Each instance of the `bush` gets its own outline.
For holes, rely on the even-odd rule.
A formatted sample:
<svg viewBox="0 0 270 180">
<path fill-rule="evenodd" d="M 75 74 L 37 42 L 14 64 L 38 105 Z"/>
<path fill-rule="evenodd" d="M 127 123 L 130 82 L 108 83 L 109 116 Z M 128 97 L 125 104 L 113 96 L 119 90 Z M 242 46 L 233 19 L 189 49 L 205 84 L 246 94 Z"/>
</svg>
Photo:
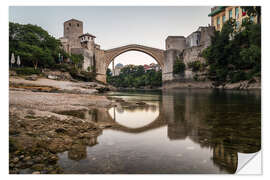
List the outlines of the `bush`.
<svg viewBox="0 0 270 180">
<path fill-rule="evenodd" d="M 186 67 L 185 66 L 184 62 L 178 58 L 177 58 L 173 67 L 173 74 L 179 74 L 184 72 Z"/>
<path fill-rule="evenodd" d="M 188 67 L 192 69 L 193 72 L 195 72 L 203 70 L 203 64 L 199 61 L 192 61 L 194 62 L 189 62 L 188 65 Z"/>
<path fill-rule="evenodd" d="M 92 72 L 81 71 L 83 72 L 80 73 L 82 74 L 84 78 L 83 77 L 84 81 L 93 81 L 95 78 L 96 74 Z"/>
<path fill-rule="evenodd" d="M 28 75 L 37 74 L 41 74 L 41 73 L 40 69 L 35 69 L 30 67 L 26 67 L 24 68 L 16 68 L 14 69 L 18 75 Z"/>
<path fill-rule="evenodd" d="M 248 75 L 243 71 L 240 71 L 233 73 L 231 78 L 231 82 L 234 83 L 241 81 L 246 80 L 248 79 Z M 249 78 L 251 78 L 250 76 Z"/>
<path fill-rule="evenodd" d="M 199 78 L 198 74 L 195 74 L 193 78 L 196 82 L 197 80 L 198 82 Z"/>
<path fill-rule="evenodd" d="M 63 72 L 68 72 L 70 68 L 70 65 L 63 63 L 61 64 L 55 64 L 51 69 L 55 70 L 59 70 Z"/>
</svg>

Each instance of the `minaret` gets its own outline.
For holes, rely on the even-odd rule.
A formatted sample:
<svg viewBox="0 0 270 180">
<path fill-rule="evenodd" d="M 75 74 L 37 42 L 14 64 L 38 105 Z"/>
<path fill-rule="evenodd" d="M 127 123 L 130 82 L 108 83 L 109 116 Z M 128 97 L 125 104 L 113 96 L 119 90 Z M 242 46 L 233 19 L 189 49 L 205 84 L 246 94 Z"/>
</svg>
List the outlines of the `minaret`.
<svg viewBox="0 0 270 180">
<path fill-rule="evenodd" d="M 115 76 L 115 71 L 114 62 L 114 58 L 112 61 L 112 69 L 113 73 L 112 71 L 113 76 Z"/>
</svg>

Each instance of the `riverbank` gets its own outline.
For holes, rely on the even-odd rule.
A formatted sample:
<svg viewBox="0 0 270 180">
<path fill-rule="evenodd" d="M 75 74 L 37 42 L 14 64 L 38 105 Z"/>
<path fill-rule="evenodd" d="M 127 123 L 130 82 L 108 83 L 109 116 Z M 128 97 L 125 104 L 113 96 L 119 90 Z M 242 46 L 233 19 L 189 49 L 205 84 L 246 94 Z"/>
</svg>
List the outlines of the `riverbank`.
<svg viewBox="0 0 270 180">
<path fill-rule="evenodd" d="M 120 99 L 111 98 L 101 95 L 96 95 L 99 91 L 98 88 L 104 88 L 107 86 L 93 82 L 77 82 L 47 79 L 43 77 L 37 78 L 34 80 L 27 80 L 28 77 L 11 76 L 9 80 L 10 89 L 9 90 L 9 161 L 9 166 L 10 174 L 24 173 L 31 174 L 38 174 L 42 173 L 57 174 L 62 172 L 57 163 L 58 159 L 57 153 L 68 151 L 77 150 L 84 146 L 94 146 L 97 142 L 97 137 L 101 134 L 103 129 L 111 127 L 112 124 L 105 122 L 96 122 L 94 121 L 97 116 L 104 116 L 105 120 L 109 108 L 116 106 L 143 106 L 146 104 L 137 102 L 130 103 Z M 79 155 L 75 153 L 73 158 L 76 159 Z"/>
<path fill-rule="evenodd" d="M 189 89 L 187 88 L 194 89 L 218 89 L 237 90 L 260 90 L 261 88 L 261 82 L 259 78 L 256 78 L 251 81 L 242 81 L 235 83 L 225 83 L 222 85 L 216 86 L 210 81 L 196 81 L 192 80 L 180 81 L 177 80 L 173 81 L 168 81 L 163 83 L 162 89 Z"/>
</svg>

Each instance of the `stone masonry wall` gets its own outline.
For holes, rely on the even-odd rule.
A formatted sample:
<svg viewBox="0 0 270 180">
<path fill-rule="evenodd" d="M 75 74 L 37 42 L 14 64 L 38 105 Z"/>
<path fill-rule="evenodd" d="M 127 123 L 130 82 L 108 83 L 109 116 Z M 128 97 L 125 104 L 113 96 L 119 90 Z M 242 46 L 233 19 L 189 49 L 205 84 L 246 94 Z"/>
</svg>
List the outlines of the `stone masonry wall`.
<svg viewBox="0 0 270 180">
<path fill-rule="evenodd" d="M 204 47 L 202 46 L 196 46 L 188 48 L 183 51 L 183 60 L 186 65 L 190 62 L 197 61 L 197 60 L 201 62 L 205 62 L 205 60 L 202 56 L 201 58 L 201 54 L 204 49 Z"/>
</svg>

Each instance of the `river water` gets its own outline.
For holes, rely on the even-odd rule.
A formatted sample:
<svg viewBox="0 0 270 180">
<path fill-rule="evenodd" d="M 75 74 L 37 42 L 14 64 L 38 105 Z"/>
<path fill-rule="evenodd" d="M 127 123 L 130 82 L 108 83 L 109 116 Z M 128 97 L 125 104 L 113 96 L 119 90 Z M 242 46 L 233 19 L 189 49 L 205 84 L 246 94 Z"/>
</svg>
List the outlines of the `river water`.
<svg viewBox="0 0 270 180">
<path fill-rule="evenodd" d="M 104 122 L 109 121 L 115 124 L 112 128 L 104 129 L 101 135 L 95 138 L 91 146 L 83 146 L 72 151 L 60 153 L 58 163 L 65 173 L 81 173 L 95 174 L 100 173 L 135 174 L 162 174 L 166 173 L 181 174 L 202 173 L 206 174 L 219 173 L 235 173 L 238 162 L 238 153 L 253 153 L 259 151 L 261 147 L 261 96 L 260 91 L 229 91 L 207 90 L 174 90 L 176 91 L 164 92 L 159 91 L 153 92 L 137 92 L 139 91 L 110 93 L 108 96 L 121 98 L 128 101 L 142 101 L 150 105 L 146 107 L 114 107 L 105 112 L 96 112 L 94 117 L 86 117 L 94 122 Z"/>
</svg>

